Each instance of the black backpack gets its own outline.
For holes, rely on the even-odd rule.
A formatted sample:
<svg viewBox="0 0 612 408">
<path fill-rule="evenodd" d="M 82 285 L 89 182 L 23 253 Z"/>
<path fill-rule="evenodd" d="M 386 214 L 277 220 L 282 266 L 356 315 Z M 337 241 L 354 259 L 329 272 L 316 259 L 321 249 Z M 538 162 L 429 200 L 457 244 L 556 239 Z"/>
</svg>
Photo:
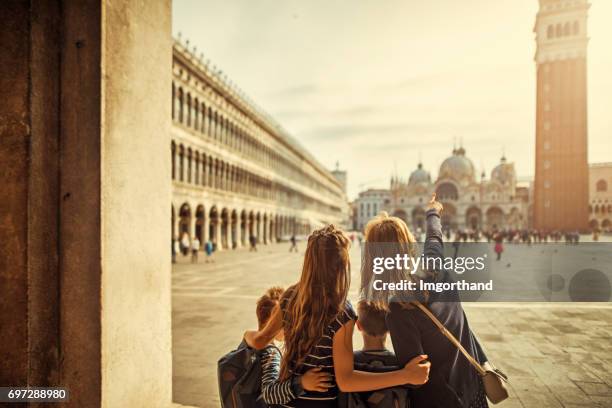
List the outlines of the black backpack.
<svg viewBox="0 0 612 408">
<path fill-rule="evenodd" d="M 369 392 L 353 393 L 340 393 L 338 406 L 344 408 L 410 408 L 410 401 L 407 388 L 401 387 L 393 387 Z"/>
<path fill-rule="evenodd" d="M 399 386 L 379 390 L 364 392 L 340 393 L 338 401 L 338 406 L 342 408 L 410 408 L 409 388 Z M 400 368 L 396 364 L 395 357 L 387 356 L 368 356 L 369 353 L 357 352 L 355 358 L 355 369 L 362 371 L 375 372 L 385 372 L 398 370 Z"/>
<path fill-rule="evenodd" d="M 218 361 L 218 374 L 219 392 L 222 408 L 265 408 L 267 406 L 261 397 L 261 385 L 262 371 L 260 358 L 261 352 L 251 348 L 243 340 L 237 348 L 222 357 Z"/>
</svg>

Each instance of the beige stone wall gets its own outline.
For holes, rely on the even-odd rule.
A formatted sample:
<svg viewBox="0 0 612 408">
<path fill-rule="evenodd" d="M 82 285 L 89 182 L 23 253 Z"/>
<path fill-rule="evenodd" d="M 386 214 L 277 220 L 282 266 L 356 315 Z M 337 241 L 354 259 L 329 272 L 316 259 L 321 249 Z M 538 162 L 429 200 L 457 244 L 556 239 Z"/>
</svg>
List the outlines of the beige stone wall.
<svg viewBox="0 0 612 408">
<path fill-rule="evenodd" d="M 171 347 L 170 226 L 167 221 L 171 203 L 170 164 L 168 156 L 170 120 L 171 36 L 171 2 L 167 0 L 140 3 L 126 0 L 103 3 L 103 75 L 102 142 L 102 282 L 102 407 L 166 407 L 171 405 Z"/>
<path fill-rule="evenodd" d="M 71 392 L 67 407 L 172 407 L 170 270 L 169 223 L 165 222 L 170 211 L 170 166 L 168 156 L 170 117 L 169 87 L 171 77 L 170 0 L 138 3 L 130 0 L 68 2 L 35 0 L 0 2 L 1 33 L 0 74 L 0 159 L 3 170 L 0 174 L 0 240 L 3 244 L 0 260 L 0 381 L 3 385 L 64 386 Z"/>
</svg>

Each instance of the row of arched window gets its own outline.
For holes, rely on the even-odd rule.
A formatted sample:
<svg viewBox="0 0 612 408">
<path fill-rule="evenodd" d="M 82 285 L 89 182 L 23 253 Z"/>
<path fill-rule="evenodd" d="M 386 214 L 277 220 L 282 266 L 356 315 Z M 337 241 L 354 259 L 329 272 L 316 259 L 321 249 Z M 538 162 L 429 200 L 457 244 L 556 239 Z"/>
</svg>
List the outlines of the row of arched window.
<svg viewBox="0 0 612 408">
<path fill-rule="evenodd" d="M 567 22 L 563 24 L 559 23 L 555 25 L 552 24 L 547 26 L 547 39 L 559 38 L 568 36 L 573 35 L 578 35 L 580 30 L 579 29 L 579 25 L 578 21 L 574 21 L 573 23 Z"/>
<path fill-rule="evenodd" d="M 340 193 L 325 184 L 305 175 L 303 170 L 287 159 L 283 155 L 260 142 L 249 132 L 211 106 L 207 106 L 203 100 L 199 100 L 197 96 L 192 96 L 190 92 L 185 92 L 182 87 L 178 86 L 173 82 L 172 87 L 172 117 L 174 121 L 197 132 L 204 134 L 225 145 L 236 152 L 244 155 L 266 167 L 278 173 L 301 184 L 328 194 L 335 198 L 340 198 Z"/>
<path fill-rule="evenodd" d="M 202 153 L 190 147 L 186 148 L 183 144 L 177 145 L 173 140 L 171 144 L 172 179 L 178 181 L 200 186 L 243 194 L 277 202 L 292 208 L 308 208 L 322 212 L 341 212 L 340 207 L 330 206 L 307 195 L 265 178 L 218 158 Z"/>
<path fill-rule="evenodd" d="M 595 205 L 589 205 L 589 211 L 592 215 L 593 213 L 597 214 L 604 214 L 609 213 L 607 214 L 612 214 L 612 204 L 597 204 Z"/>
</svg>

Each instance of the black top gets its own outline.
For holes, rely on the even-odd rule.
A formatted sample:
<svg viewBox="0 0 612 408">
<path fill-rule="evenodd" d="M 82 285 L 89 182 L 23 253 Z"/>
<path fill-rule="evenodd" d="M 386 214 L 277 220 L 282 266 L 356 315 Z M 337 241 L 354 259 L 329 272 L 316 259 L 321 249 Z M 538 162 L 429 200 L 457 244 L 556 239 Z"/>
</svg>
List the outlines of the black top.
<svg viewBox="0 0 612 408">
<path fill-rule="evenodd" d="M 413 389 L 411 397 L 412 408 L 449 408 L 458 407 L 467 408 L 477 395 L 480 385 L 478 374 L 468 361 L 450 341 L 444 336 L 430 319 L 417 307 L 408 307 L 398 302 L 392 302 L 386 320 L 399 366 L 403 366 L 417 355 L 426 354 L 431 362 L 430 380 L 420 387 Z M 466 350 L 481 363 L 488 361 L 480 346 L 471 331 L 457 293 L 454 302 L 449 301 L 447 293 L 442 299 L 441 293 L 431 292 L 425 305 L 452 334 L 458 339 Z M 443 245 L 440 218 L 435 210 L 429 210 L 427 214 L 427 233 L 424 252 L 424 257 L 443 257 Z M 452 276 L 446 271 L 436 271 L 431 280 L 438 282 L 453 282 Z"/>
<path fill-rule="evenodd" d="M 350 320 L 356 320 L 356 314 L 349 300 L 347 300 L 343 308 L 328 326 L 325 330 L 323 335 L 315 342 L 315 346 L 305 358 L 303 363 L 299 367 L 294 367 L 289 371 L 293 374 L 300 375 L 304 374 L 308 370 L 317 367 L 321 367 L 321 371 L 329 373 L 334 377 L 334 368 L 332 348 L 333 344 L 333 338 L 336 332 Z M 333 386 L 325 392 L 304 391 L 298 398 L 314 401 L 324 401 L 335 400 L 338 395 L 339 389 L 333 378 Z M 286 310 L 291 296 L 286 294 L 281 300 L 281 308 L 284 324 L 290 324 L 286 319 Z M 292 289 L 287 290 L 289 293 Z"/>
</svg>

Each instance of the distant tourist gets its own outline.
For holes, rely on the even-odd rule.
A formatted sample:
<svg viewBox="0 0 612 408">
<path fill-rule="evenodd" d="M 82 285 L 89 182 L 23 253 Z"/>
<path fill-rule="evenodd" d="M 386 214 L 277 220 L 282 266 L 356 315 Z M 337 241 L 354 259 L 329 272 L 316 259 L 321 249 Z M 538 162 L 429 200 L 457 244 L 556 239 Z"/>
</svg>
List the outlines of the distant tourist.
<svg viewBox="0 0 612 408">
<path fill-rule="evenodd" d="M 207 263 L 210 262 L 214 262 L 214 260 L 212 257 L 212 255 L 214 251 L 214 247 L 212 242 L 209 238 L 205 243 L 204 248 L 206 254 L 206 258 L 205 262 Z"/>
<path fill-rule="evenodd" d="M 197 263 L 198 261 L 198 253 L 200 249 L 200 242 L 196 235 L 195 237 L 194 235 L 192 242 L 191 243 L 191 251 L 192 253 L 191 258 L 191 262 L 193 263 Z"/>
<path fill-rule="evenodd" d="M 296 243 L 297 241 L 295 235 L 292 235 L 290 239 L 291 245 L 289 251 L 290 252 L 294 251 L 297 252 L 298 252 L 297 244 Z"/>
<path fill-rule="evenodd" d="M 187 256 L 190 246 L 190 242 L 188 234 L 186 232 L 184 233 L 183 233 L 180 244 L 181 244 L 181 251 L 183 255 L 183 256 Z"/>
<path fill-rule="evenodd" d="M 494 250 L 497 256 L 496 260 L 498 261 L 501 260 L 501 256 L 504 250 L 503 243 L 503 235 L 502 233 L 498 233 L 494 235 L 494 239 L 495 243 Z"/>
<path fill-rule="evenodd" d="M 257 239 L 252 233 L 249 237 L 250 248 L 249 249 L 250 252 L 257 252 Z"/>
</svg>

